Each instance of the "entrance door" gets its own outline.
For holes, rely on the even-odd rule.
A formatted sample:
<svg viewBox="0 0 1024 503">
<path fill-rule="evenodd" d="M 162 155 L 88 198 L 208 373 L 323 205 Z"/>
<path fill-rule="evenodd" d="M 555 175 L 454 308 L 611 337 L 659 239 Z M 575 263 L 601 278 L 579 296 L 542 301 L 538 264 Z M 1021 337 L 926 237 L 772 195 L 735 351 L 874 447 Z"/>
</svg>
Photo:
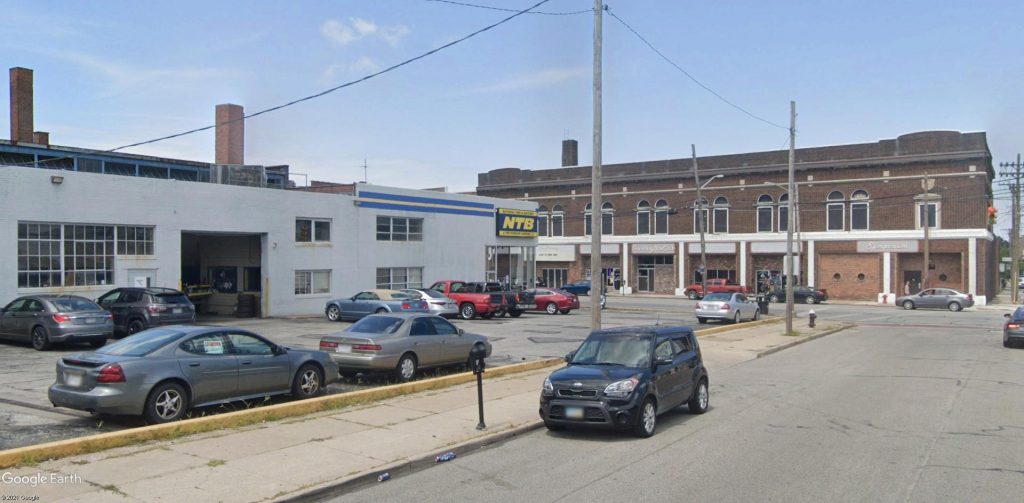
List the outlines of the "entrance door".
<svg viewBox="0 0 1024 503">
<path fill-rule="evenodd" d="M 653 293 L 654 291 L 654 287 L 655 267 L 638 267 L 638 292 Z"/>
<path fill-rule="evenodd" d="M 901 293 L 906 294 L 908 293 L 906 290 L 909 289 L 909 295 L 910 294 L 916 294 L 922 289 L 921 280 L 922 276 L 921 271 L 909 271 L 904 271 L 904 286 L 900 289 Z"/>
</svg>

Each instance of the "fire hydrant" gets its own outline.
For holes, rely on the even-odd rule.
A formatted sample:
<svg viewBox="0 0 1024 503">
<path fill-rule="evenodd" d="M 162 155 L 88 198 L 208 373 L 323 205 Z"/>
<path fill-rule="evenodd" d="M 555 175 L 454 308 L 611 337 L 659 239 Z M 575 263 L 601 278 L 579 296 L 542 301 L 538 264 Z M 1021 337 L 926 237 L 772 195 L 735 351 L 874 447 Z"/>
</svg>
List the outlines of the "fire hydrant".
<svg viewBox="0 0 1024 503">
<path fill-rule="evenodd" d="M 813 309 L 809 311 L 808 315 L 809 325 L 807 325 L 811 328 L 814 328 L 815 326 L 816 315 Z"/>
</svg>

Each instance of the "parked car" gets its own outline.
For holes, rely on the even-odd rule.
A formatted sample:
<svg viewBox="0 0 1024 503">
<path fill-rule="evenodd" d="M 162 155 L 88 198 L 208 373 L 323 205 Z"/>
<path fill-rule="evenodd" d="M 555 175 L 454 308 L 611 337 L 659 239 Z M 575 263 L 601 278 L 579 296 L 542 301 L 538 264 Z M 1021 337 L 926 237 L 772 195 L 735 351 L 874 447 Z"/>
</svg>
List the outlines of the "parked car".
<svg viewBox="0 0 1024 503">
<path fill-rule="evenodd" d="M 589 295 L 591 287 L 591 282 L 589 279 L 586 279 L 562 285 L 561 289 L 569 293 L 577 295 Z"/>
<path fill-rule="evenodd" d="M 1024 307 L 1019 307 L 1011 314 L 1005 314 L 1006 320 L 1003 327 L 1003 347 L 1010 347 L 1015 343 L 1019 343 L 1024 342 Z"/>
<path fill-rule="evenodd" d="M 760 310 L 757 303 L 749 299 L 743 293 L 714 293 L 708 295 L 698 302 L 695 307 L 695 314 L 699 323 L 704 324 L 710 319 L 738 323 L 745 319 L 756 321 L 760 316 Z"/>
<path fill-rule="evenodd" d="M 796 286 L 793 290 L 793 294 L 794 302 L 810 304 L 818 304 L 828 300 L 828 295 L 827 290 L 806 286 Z M 768 302 L 786 302 L 786 292 L 785 287 L 777 287 L 768 293 L 767 298 Z"/>
<path fill-rule="evenodd" d="M 429 312 L 429 307 L 426 301 L 411 298 L 409 294 L 396 290 L 377 289 L 360 292 L 348 298 L 334 299 L 327 302 L 325 308 L 325 315 L 329 321 L 356 320 L 371 314 L 395 312 L 418 312 L 425 313 Z"/>
<path fill-rule="evenodd" d="M 747 287 L 741 285 L 730 283 L 725 279 L 708 279 L 706 282 L 706 293 L 703 286 L 700 282 L 688 285 L 684 290 L 687 297 L 692 300 L 705 297 L 707 295 L 714 293 L 748 293 Z"/>
<path fill-rule="evenodd" d="M 946 309 L 956 312 L 974 305 L 973 295 L 959 292 L 955 290 L 944 288 L 930 288 L 913 295 L 901 296 L 896 299 L 896 305 L 902 306 L 903 309 L 910 310 L 920 308 L 933 308 Z"/>
<path fill-rule="evenodd" d="M 131 335 L 152 327 L 176 324 L 189 324 L 195 322 L 196 311 L 194 306 L 184 293 L 174 289 L 150 287 L 146 288 L 131 287 L 133 288 L 117 288 L 99 297 L 96 303 L 112 313 L 115 333 Z"/>
<path fill-rule="evenodd" d="M 20 297 L 0 309 L 0 337 L 4 338 L 31 342 L 34 349 L 41 351 L 48 350 L 53 343 L 76 342 L 84 342 L 94 347 L 102 347 L 113 334 L 114 327 L 111 314 L 90 300 L 80 296 L 62 295 L 34 295 Z"/>
<path fill-rule="evenodd" d="M 592 332 L 576 351 L 566 355 L 567 366 L 554 372 L 544 380 L 540 400 L 540 415 L 547 429 L 556 430 L 569 426 L 575 426 L 631 429 L 636 436 L 649 437 L 654 434 L 657 416 L 686 403 L 691 413 L 702 414 L 709 408 L 708 373 L 703 363 L 699 346 L 691 328 L 678 326 L 640 326 L 605 329 Z"/>
<path fill-rule="evenodd" d="M 427 302 L 429 313 L 447 318 L 451 318 L 457 316 L 459 312 L 458 307 L 454 300 L 450 299 L 442 293 L 433 290 L 425 289 L 404 289 L 400 291 L 406 294 L 415 300 L 423 300 Z"/>
<path fill-rule="evenodd" d="M 161 423 L 181 419 L 191 408 L 287 393 L 302 399 L 319 394 L 325 385 L 338 379 L 338 368 L 324 352 L 280 346 L 253 332 L 230 327 L 181 325 L 149 329 L 95 351 L 65 356 L 57 362 L 56 381 L 49 389 L 49 400 L 56 406 L 96 413 L 122 415 L 142 415 L 149 423 Z"/>
<path fill-rule="evenodd" d="M 551 315 L 561 312 L 563 314 L 569 314 L 571 310 L 580 308 L 580 303 L 577 295 L 561 290 L 555 289 L 537 288 L 526 292 L 531 294 L 534 300 L 536 310 L 545 312 Z"/>
<path fill-rule="evenodd" d="M 442 280 L 434 283 L 429 289 L 443 294 L 455 301 L 458 306 L 460 318 L 471 319 L 477 316 L 486 319 L 507 314 L 517 318 L 527 309 L 534 309 L 533 300 L 521 292 L 505 291 L 499 282 L 470 282 L 458 280 Z"/>
<path fill-rule="evenodd" d="M 321 338 L 319 345 L 321 351 L 328 353 L 338 366 L 343 376 L 352 377 L 359 373 L 374 373 L 391 372 L 395 379 L 402 382 L 412 380 L 419 369 L 451 365 L 469 365 L 470 353 L 474 346 L 484 346 L 489 357 L 492 348 L 486 337 L 465 332 L 439 316 L 430 314 L 408 313 L 369 315 L 343 331 L 327 335 Z"/>
</svg>

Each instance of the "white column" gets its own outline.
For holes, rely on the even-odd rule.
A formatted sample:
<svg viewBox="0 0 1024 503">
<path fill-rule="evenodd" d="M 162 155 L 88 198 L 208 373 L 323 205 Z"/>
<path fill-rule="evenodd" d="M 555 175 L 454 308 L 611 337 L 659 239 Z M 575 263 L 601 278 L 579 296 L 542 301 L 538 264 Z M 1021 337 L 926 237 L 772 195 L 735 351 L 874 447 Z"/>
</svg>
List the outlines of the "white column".
<svg viewBox="0 0 1024 503">
<path fill-rule="evenodd" d="M 968 238 L 968 293 L 977 296 L 977 256 L 976 251 L 977 245 L 976 238 Z M 1012 281 L 1017 281 L 1016 278 L 1012 278 Z"/>
<path fill-rule="evenodd" d="M 821 286 L 816 284 L 815 271 L 815 241 L 808 239 L 807 244 L 808 261 L 807 282 L 808 285 L 817 286 Z"/>
<path fill-rule="evenodd" d="M 740 286 L 747 286 L 747 241 L 739 241 L 740 265 Z"/>
<path fill-rule="evenodd" d="M 883 294 L 892 294 L 891 281 L 891 252 L 883 252 Z"/>
<path fill-rule="evenodd" d="M 687 284 L 686 277 L 686 261 L 687 251 L 685 242 L 679 242 L 679 247 L 677 255 L 678 273 L 678 282 L 675 291 L 675 296 L 685 296 L 685 288 Z"/>
<path fill-rule="evenodd" d="M 629 243 L 623 243 L 621 252 L 622 260 L 621 259 L 622 267 L 622 288 L 619 293 L 626 294 L 630 294 L 632 290 L 629 284 L 629 274 L 630 270 L 629 255 Z"/>
</svg>

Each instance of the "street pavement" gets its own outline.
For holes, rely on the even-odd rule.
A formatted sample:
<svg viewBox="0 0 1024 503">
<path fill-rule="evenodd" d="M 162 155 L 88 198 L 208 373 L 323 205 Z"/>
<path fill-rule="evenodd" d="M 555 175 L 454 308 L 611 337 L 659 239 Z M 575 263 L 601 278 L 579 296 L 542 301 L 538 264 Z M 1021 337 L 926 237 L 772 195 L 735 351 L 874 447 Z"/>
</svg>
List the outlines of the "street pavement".
<svg viewBox="0 0 1024 503">
<path fill-rule="evenodd" d="M 541 430 L 453 461 L 337 498 L 337 502 L 416 501 L 684 501 L 1020 501 L 1024 470 L 1024 351 L 1001 347 L 1001 311 L 902 311 L 897 308 L 826 305 L 812 306 L 823 320 L 856 320 L 860 326 L 751 361 L 711 370 L 711 411 L 695 417 L 682 410 L 662 416 L 655 437 L 637 440 L 626 434 L 587 431 L 553 432 Z"/>
</svg>

